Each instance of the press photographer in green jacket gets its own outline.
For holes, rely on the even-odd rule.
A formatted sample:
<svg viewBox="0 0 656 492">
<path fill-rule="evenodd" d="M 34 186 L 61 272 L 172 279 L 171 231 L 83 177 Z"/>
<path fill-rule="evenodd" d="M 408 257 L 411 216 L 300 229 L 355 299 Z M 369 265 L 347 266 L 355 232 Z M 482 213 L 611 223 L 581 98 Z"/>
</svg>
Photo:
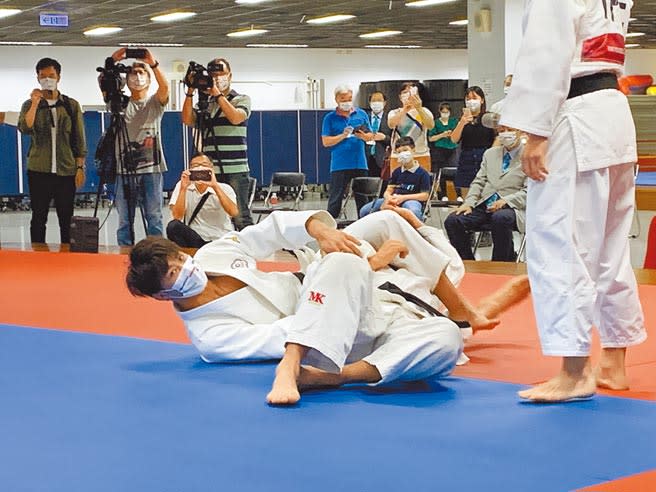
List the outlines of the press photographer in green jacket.
<svg viewBox="0 0 656 492">
<path fill-rule="evenodd" d="M 75 191 L 85 183 L 85 157 L 87 153 L 82 112 L 78 102 L 60 93 L 56 88 L 61 77 L 61 66 L 55 59 L 43 58 L 36 65 L 37 80 L 42 88 L 32 90 L 29 100 L 22 105 L 18 126 L 21 132 L 32 137 L 27 159 L 28 181 L 32 212 L 30 231 L 32 243 L 46 243 L 46 226 L 50 201 L 54 198 L 59 223 L 61 243 L 70 243 L 70 224 L 73 211 Z"/>
</svg>

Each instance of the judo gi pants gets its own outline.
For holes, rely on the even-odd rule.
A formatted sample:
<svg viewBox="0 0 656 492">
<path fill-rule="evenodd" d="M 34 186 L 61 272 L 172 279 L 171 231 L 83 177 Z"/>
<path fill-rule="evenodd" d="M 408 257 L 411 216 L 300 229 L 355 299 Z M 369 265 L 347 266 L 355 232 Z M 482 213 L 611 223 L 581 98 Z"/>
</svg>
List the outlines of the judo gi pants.
<svg viewBox="0 0 656 492">
<path fill-rule="evenodd" d="M 647 337 L 634 273 L 631 267 L 628 237 L 633 217 L 634 201 L 633 164 L 623 164 L 590 171 L 577 172 L 577 158 L 573 134 L 565 122 L 557 127 L 551 138 L 547 159 L 549 174 L 543 182 L 529 180 L 527 202 L 527 265 L 538 327 L 544 354 L 558 356 L 588 356 L 590 350 L 592 326 L 596 326 L 599 332 L 602 347 L 626 347 L 640 343 Z"/>
<path fill-rule="evenodd" d="M 401 304 L 382 306 L 372 281 L 374 275 L 365 259 L 352 254 L 342 253 L 332 253 L 312 264 L 305 277 L 299 303 L 287 336 L 287 343 L 296 343 L 310 348 L 303 363 L 331 372 L 340 372 L 346 363 L 362 360 L 376 367 L 382 378 L 377 384 L 445 376 L 451 372 L 462 350 L 462 337 L 456 325 L 446 318 L 432 317 L 421 317 L 410 311 L 406 311 Z"/>
</svg>

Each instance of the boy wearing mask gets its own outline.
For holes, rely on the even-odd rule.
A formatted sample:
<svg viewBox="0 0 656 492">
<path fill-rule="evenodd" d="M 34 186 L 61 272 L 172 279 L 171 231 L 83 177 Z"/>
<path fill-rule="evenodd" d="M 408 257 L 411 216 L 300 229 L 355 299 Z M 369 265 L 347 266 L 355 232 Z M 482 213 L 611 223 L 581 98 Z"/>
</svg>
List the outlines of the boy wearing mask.
<svg viewBox="0 0 656 492">
<path fill-rule="evenodd" d="M 382 199 L 378 199 L 363 206 L 360 211 L 360 218 L 382 209 L 398 207 L 411 210 L 418 219 L 423 220 L 424 205 L 428 199 L 431 186 L 431 178 L 428 172 L 421 167 L 414 157 L 415 144 L 411 137 L 401 137 L 396 141 L 395 150 L 400 166 L 396 168 L 392 174 Z"/>
</svg>

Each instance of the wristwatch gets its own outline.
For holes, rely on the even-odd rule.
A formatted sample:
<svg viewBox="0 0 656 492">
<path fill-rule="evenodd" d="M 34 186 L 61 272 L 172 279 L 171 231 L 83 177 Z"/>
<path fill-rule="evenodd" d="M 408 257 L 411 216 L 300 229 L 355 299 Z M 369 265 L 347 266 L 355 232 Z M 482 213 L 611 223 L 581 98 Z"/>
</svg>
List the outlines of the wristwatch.
<svg viewBox="0 0 656 492">
<path fill-rule="evenodd" d="M 150 65 L 150 68 L 154 70 L 156 68 L 159 66 L 159 61 L 156 61 L 154 65 Z"/>
</svg>

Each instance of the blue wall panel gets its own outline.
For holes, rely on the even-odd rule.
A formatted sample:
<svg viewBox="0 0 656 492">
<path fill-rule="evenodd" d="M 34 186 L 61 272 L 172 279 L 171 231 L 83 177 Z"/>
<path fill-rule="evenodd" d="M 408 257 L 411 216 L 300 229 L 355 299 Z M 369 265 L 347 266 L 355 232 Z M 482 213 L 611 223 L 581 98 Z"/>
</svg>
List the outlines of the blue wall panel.
<svg viewBox="0 0 656 492">
<path fill-rule="evenodd" d="M 102 134 L 101 119 L 101 113 L 94 111 L 86 111 L 84 115 L 85 132 L 87 149 L 87 155 L 85 160 L 86 168 L 86 179 L 83 188 L 77 192 L 91 192 L 96 193 L 99 182 L 98 176 L 96 172 L 95 161 L 95 155 L 98 142 Z"/>
<path fill-rule="evenodd" d="M 317 127 L 320 123 L 318 120 L 316 111 L 300 111 L 301 162 L 301 171 L 305 173 L 306 177 L 306 183 L 317 183 L 318 173 L 318 150 L 317 145 L 321 143 L 318 140 L 318 131 Z"/>
<path fill-rule="evenodd" d="M 166 160 L 168 171 L 163 175 L 164 181 L 163 189 L 167 191 L 172 191 L 179 179 L 185 165 L 185 159 L 183 148 L 183 127 L 180 112 L 172 112 L 166 111 L 163 116 L 161 128 L 161 140 Z"/>
<path fill-rule="evenodd" d="M 257 179 L 258 186 L 269 183 L 263 183 L 263 172 L 262 149 L 261 131 L 262 113 L 261 111 L 252 111 L 248 121 L 247 139 L 248 155 L 248 160 L 251 176 Z"/>
<path fill-rule="evenodd" d="M 330 182 L 330 163 L 331 153 L 329 149 L 324 147 L 321 142 L 321 129 L 324 116 L 331 111 L 328 110 L 317 110 L 318 128 L 318 184 L 325 184 Z"/>
<path fill-rule="evenodd" d="M 263 170 L 263 183 L 269 184 L 273 172 L 280 171 L 298 172 L 298 144 L 297 121 L 297 111 L 264 111 L 261 116 L 262 122 Z"/>
<path fill-rule="evenodd" d="M 8 125 L 0 125 L 0 195 L 7 196 L 18 195 L 18 171 L 17 156 L 18 154 L 16 128 Z"/>
</svg>

